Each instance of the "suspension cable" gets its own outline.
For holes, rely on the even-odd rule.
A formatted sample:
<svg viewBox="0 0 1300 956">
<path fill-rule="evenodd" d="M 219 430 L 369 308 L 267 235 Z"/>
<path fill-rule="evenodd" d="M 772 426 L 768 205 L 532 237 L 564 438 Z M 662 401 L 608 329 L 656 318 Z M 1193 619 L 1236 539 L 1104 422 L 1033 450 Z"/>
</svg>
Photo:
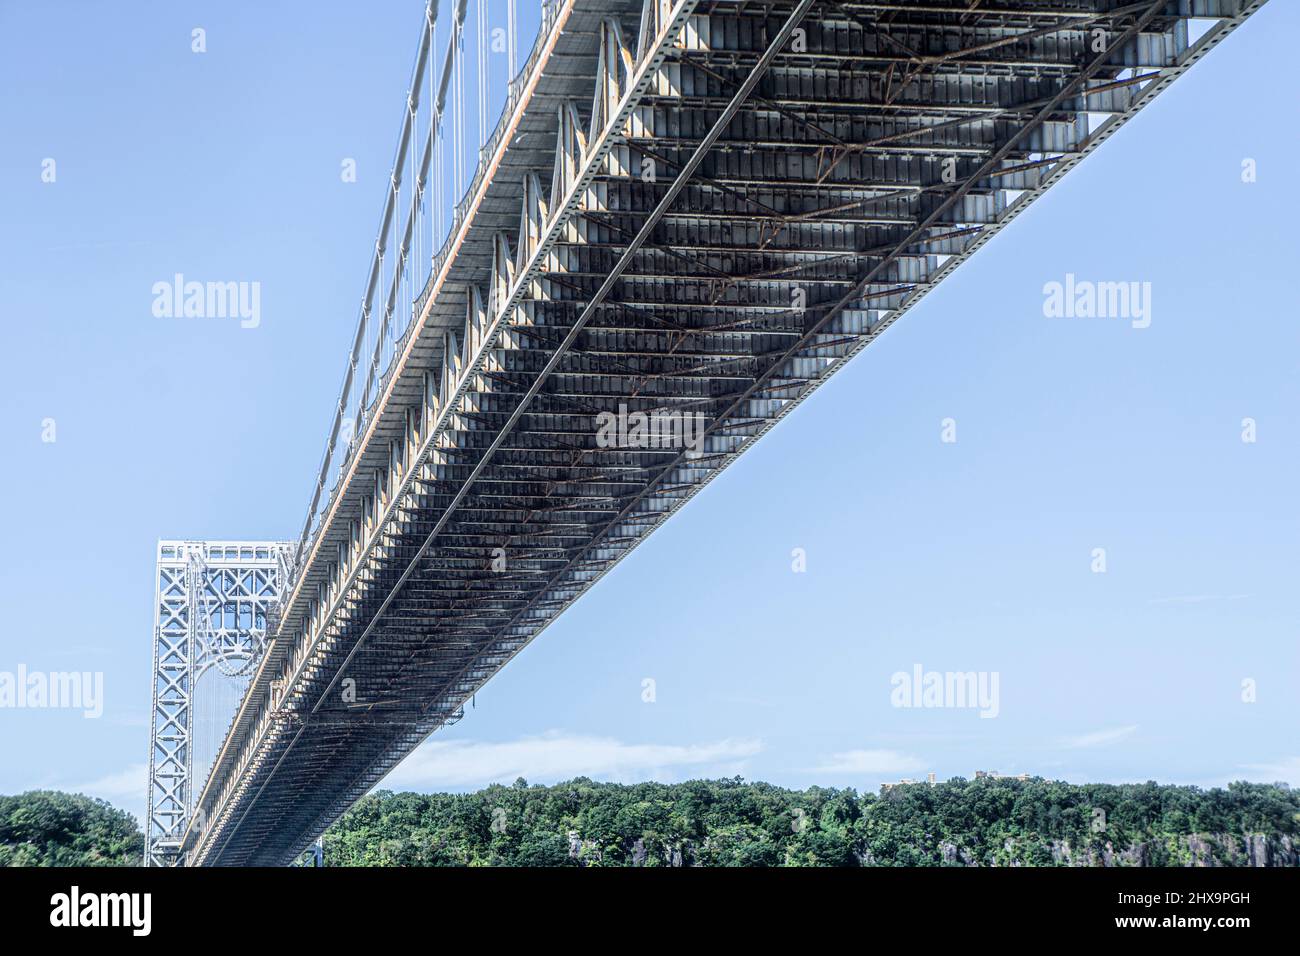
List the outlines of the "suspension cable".
<svg viewBox="0 0 1300 956">
<path fill-rule="evenodd" d="M 479 127 L 478 145 L 480 152 L 487 139 L 487 65 L 488 43 L 487 15 L 486 0 L 477 0 L 477 31 L 478 35 L 477 66 L 478 82 L 477 99 Z"/>
<path fill-rule="evenodd" d="M 456 47 L 453 55 L 455 60 L 454 107 L 453 123 L 454 127 L 455 181 L 453 200 L 458 202 L 464 187 L 464 51 L 463 20 L 457 20 L 456 27 Z"/>
<path fill-rule="evenodd" d="M 516 76 L 517 68 L 517 15 L 516 0 L 508 0 L 507 24 L 507 34 L 508 76 L 509 82 L 513 82 Z"/>
</svg>

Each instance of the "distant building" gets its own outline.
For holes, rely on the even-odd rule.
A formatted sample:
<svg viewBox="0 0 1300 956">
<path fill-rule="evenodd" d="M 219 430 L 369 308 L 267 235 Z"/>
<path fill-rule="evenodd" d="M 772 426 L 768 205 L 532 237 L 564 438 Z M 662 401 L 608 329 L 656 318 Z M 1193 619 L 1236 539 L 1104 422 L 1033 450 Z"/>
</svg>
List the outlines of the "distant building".
<svg viewBox="0 0 1300 956">
<path fill-rule="evenodd" d="M 975 770 L 975 779 L 1028 781 L 1034 778 L 1030 774 L 1026 773 L 1015 775 L 1002 774 L 997 771 Z M 937 786 L 936 773 L 929 772 L 925 781 L 908 778 L 903 778 L 896 782 L 885 783 L 881 784 L 882 791 L 887 792 L 897 787 L 924 783 L 932 787 Z"/>
<path fill-rule="evenodd" d="M 885 783 L 881 785 L 882 791 L 888 791 L 898 786 L 911 785 L 920 783 L 921 782 L 910 778 L 904 778 L 899 781 L 892 783 Z M 926 783 L 932 787 L 936 785 L 936 774 L 933 772 L 928 772 Z"/>
<path fill-rule="evenodd" d="M 1027 781 L 1032 779 L 1031 774 L 1024 773 L 1017 775 L 1005 775 L 995 771 L 976 770 L 975 775 L 975 779 L 1005 779 L 1021 781 Z"/>
</svg>

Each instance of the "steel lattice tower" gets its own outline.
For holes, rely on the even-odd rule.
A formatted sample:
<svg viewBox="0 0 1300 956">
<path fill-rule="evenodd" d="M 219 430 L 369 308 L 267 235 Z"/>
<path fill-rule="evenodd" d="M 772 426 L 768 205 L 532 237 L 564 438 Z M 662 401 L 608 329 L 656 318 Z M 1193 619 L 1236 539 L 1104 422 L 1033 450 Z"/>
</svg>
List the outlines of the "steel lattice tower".
<svg viewBox="0 0 1300 956">
<path fill-rule="evenodd" d="M 175 865 L 179 841 L 190 818 L 194 763 L 194 695 L 200 680 L 211 668 L 231 679 L 251 675 L 263 657 L 267 630 L 267 617 L 288 576 L 289 543 L 257 541 L 159 541 L 157 562 L 150 748 L 145 866 Z"/>
</svg>

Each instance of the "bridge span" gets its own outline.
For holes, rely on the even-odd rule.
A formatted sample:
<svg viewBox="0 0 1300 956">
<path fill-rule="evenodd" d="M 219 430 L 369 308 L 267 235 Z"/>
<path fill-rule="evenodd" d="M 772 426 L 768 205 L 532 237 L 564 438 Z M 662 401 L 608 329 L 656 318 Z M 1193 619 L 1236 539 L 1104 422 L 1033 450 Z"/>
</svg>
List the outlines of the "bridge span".
<svg viewBox="0 0 1300 956">
<path fill-rule="evenodd" d="M 546 0 L 536 43 L 505 91 L 501 118 L 489 135 L 480 106 L 481 149 L 475 170 L 462 167 L 464 38 L 472 23 L 468 1 L 429 2 L 361 313 L 302 536 L 291 545 L 262 657 L 199 794 L 176 810 L 175 859 L 191 865 L 286 864 L 435 729 L 459 719 L 464 702 L 580 595 L 805 398 L 1263 4 L 1253 0 Z"/>
</svg>

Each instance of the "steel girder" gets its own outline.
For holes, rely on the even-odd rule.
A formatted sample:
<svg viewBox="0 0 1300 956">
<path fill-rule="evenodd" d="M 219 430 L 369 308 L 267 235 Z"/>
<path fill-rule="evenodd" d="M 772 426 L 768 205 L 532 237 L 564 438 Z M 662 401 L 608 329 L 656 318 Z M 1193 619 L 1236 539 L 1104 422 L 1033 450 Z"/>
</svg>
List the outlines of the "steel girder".
<svg viewBox="0 0 1300 956">
<path fill-rule="evenodd" d="M 552 168 L 495 168 L 514 185 L 514 214 L 482 202 L 463 225 L 469 240 L 429 282 L 420 323 L 382 393 L 380 410 L 285 602 L 274 649 L 253 685 L 202 798 L 208 830 L 185 834 L 193 863 L 281 863 L 290 859 L 434 729 L 459 717 L 463 702 L 585 590 L 772 426 L 1263 3 L 1220 0 L 1002 2 L 645 2 L 632 29 L 627 3 L 571 0 L 560 24 L 590 24 L 591 104 L 565 98 L 551 108 Z M 617 413 L 699 415 L 705 430 L 699 448 L 601 443 L 600 416 Z M 1189 40 L 1189 18 L 1215 20 L 1199 39 Z"/>
</svg>

